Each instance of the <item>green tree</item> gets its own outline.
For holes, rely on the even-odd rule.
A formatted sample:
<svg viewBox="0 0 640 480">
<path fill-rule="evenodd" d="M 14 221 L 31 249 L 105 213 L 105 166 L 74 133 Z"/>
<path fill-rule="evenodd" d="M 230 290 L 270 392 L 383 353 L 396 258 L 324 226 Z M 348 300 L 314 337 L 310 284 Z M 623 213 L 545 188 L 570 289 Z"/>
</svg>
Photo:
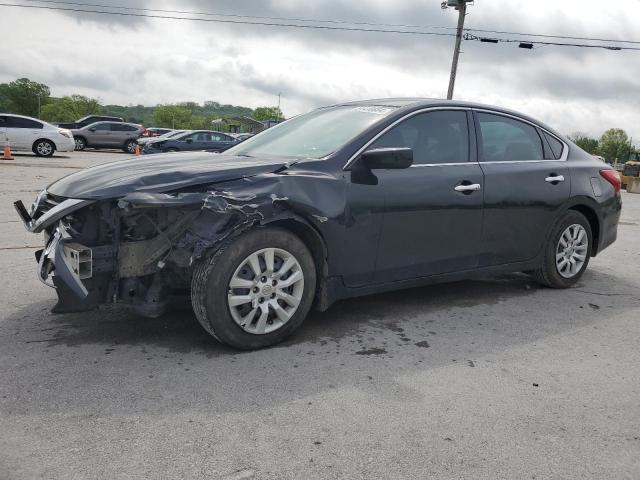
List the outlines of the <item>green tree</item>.
<svg viewBox="0 0 640 480">
<path fill-rule="evenodd" d="M 27 78 L 21 78 L 12 82 L 0 84 L 0 105 L 2 109 L 15 114 L 20 114 L 34 117 L 38 117 L 40 113 L 38 108 L 43 106 L 49 101 L 50 95 L 50 88 L 46 85 L 32 81 Z"/>
<path fill-rule="evenodd" d="M 275 121 L 284 119 L 284 116 L 281 110 L 277 107 L 259 107 L 254 110 L 253 114 L 253 118 L 259 121 L 273 120 Z"/>
<path fill-rule="evenodd" d="M 574 143 L 587 152 L 593 155 L 599 154 L 599 144 L 598 140 L 582 133 L 575 133 L 569 137 Z"/>
<path fill-rule="evenodd" d="M 613 128 L 604 132 L 599 143 L 599 152 L 607 161 L 611 162 L 617 159 L 620 162 L 625 162 L 628 160 L 632 150 L 628 136 L 624 130 L 617 128 Z"/>
<path fill-rule="evenodd" d="M 72 122 L 88 115 L 99 114 L 103 112 L 102 107 L 97 99 L 95 99 L 80 95 L 72 95 L 56 99 L 52 99 L 50 103 L 46 105 L 42 108 L 42 119 L 51 122 Z"/>
<path fill-rule="evenodd" d="M 210 130 L 212 126 L 211 119 L 205 116 L 197 115 L 191 116 L 190 128 L 196 130 Z"/>
<path fill-rule="evenodd" d="M 180 129 L 187 129 L 191 128 L 191 123 L 192 113 L 190 109 L 177 105 L 167 104 L 165 105 L 159 105 L 156 107 L 153 115 L 155 127 L 160 127 Z"/>
</svg>

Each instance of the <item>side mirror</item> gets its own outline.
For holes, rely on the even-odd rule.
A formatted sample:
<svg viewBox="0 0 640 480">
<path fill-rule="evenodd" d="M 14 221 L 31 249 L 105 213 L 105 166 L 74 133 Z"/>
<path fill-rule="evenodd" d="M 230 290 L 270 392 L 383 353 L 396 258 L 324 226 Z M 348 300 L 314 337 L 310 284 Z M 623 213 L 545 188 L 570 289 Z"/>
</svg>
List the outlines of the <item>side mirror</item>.
<svg viewBox="0 0 640 480">
<path fill-rule="evenodd" d="M 413 164 L 413 150 L 410 148 L 379 148 L 366 151 L 361 155 L 362 164 L 369 170 L 380 169 L 405 169 L 409 167 Z"/>
<path fill-rule="evenodd" d="M 97 130 L 95 129 L 97 128 L 93 127 L 89 129 L 91 132 L 95 132 Z"/>
<path fill-rule="evenodd" d="M 186 138 L 186 143 L 192 143 L 193 141 L 193 139 L 192 138 L 188 138 L 187 140 Z"/>
</svg>

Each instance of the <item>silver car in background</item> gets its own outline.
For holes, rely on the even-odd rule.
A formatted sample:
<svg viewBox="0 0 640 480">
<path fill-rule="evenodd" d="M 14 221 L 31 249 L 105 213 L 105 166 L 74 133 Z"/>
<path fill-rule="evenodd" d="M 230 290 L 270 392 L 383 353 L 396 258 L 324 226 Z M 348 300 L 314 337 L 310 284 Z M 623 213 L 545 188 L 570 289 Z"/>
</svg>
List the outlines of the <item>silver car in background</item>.
<svg viewBox="0 0 640 480">
<path fill-rule="evenodd" d="M 130 123 L 105 121 L 91 124 L 79 129 L 71 130 L 75 141 L 76 150 L 83 150 L 88 147 L 91 148 L 116 148 L 121 149 L 128 153 L 134 153 L 136 148 L 138 138 L 142 135 L 144 128 L 140 125 Z"/>
</svg>

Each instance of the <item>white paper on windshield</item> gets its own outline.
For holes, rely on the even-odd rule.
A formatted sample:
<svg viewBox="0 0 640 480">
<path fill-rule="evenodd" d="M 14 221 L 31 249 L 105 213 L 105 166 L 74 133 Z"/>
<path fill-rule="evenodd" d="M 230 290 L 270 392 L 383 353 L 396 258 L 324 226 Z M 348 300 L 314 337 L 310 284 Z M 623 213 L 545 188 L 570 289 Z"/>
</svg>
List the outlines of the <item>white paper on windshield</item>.
<svg viewBox="0 0 640 480">
<path fill-rule="evenodd" d="M 372 105 L 370 106 L 361 106 L 354 108 L 354 112 L 355 111 L 366 113 L 370 113 L 380 115 L 385 115 L 394 110 L 394 108 L 392 107 L 380 106 Z"/>
</svg>

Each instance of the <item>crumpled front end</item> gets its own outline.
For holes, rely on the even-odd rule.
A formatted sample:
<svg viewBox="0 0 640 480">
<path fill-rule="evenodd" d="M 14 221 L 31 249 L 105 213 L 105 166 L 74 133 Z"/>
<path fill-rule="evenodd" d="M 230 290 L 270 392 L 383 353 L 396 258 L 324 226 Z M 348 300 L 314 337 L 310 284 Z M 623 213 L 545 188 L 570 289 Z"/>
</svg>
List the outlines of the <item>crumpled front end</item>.
<svg viewBox="0 0 640 480">
<path fill-rule="evenodd" d="M 253 226 L 294 216 L 289 198 L 282 194 L 282 178 L 275 175 L 258 180 L 243 179 L 225 184 L 233 191 L 224 188 L 166 193 L 133 192 L 116 200 L 82 200 L 59 198 L 43 192 L 28 212 L 19 201 L 15 205 L 28 230 L 35 233 L 44 232 L 45 248 L 36 253 L 39 277 L 46 284 L 57 289 L 58 302 L 52 311 L 59 313 L 90 310 L 107 303 L 125 304 L 144 316 L 157 317 L 163 313 L 170 298 L 176 294 L 184 295 L 189 293 L 194 263 L 228 239 L 240 234 Z M 327 221 L 326 212 L 308 211 L 318 224 Z"/>
</svg>

